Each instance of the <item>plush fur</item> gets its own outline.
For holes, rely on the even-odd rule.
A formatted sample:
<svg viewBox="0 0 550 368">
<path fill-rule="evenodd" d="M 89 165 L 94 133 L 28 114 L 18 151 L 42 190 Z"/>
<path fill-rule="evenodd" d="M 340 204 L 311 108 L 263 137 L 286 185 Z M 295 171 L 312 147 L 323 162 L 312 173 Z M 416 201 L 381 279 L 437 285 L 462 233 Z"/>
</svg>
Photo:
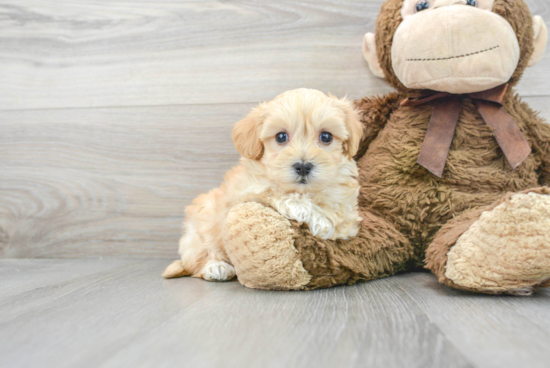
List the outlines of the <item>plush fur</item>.
<svg viewBox="0 0 550 368">
<path fill-rule="evenodd" d="M 357 236 L 347 240 L 323 240 L 315 236 L 304 224 L 282 222 L 274 213 L 269 223 L 264 222 L 265 213 L 254 205 L 246 203 L 230 211 L 232 218 L 246 217 L 246 236 L 227 237 L 227 246 L 237 270 L 238 277 L 249 287 L 283 289 L 313 289 L 384 277 L 400 271 L 420 269 L 426 265 L 446 286 L 486 293 L 528 294 L 539 287 L 547 285 L 550 274 L 550 237 L 540 234 L 550 234 L 550 224 L 543 218 L 550 212 L 549 189 L 542 187 L 550 183 L 550 127 L 510 89 L 505 97 L 504 109 L 512 116 L 532 147 L 532 154 L 515 170 L 511 169 L 489 128 L 482 119 L 471 100 L 465 99 L 443 176 L 440 180 L 416 163 L 433 108 L 433 102 L 418 106 L 401 107 L 400 102 L 409 97 L 418 95 L 420 91 L 407 89 L 393 72 L 391 52 L 394 34 L 402 19 L 402 0 L 388 0 L 383 7 L 376 26 L 377 58 L 386 80 L 399 91 L 382 97 L 366 98 L 356 102 L 365 131 L 357 154 L 360 187 L 359 204 L 362 226 Z M 522 0 L 494 0 L 493 11 L 507 20 L 517 36 L 521 57 L 509 81 L 512 86 L 518 82 L 534 51 L 533 21 L 526 5 Z M 293 256 L 282 264 L 292 264 L 292 273 L 287 272 L 273 256 L 279 249 Z M 284 238 L 266 235 L 276 228 L 286 233 Z M 234 223 L 225 230 L 225 234 L 234 234 Z M 447 6 L 467 6 L 458 0 Z M 253 246 L 254 250 L 243 257 L 246 248 Z M 295 240 L 289 244 L 290 232 Z M 531 210 L 535 216 L 525 215 Z M 248 266 L 239 268 L 245 261 Z M 261 275 L 277 275 L 272 278 Z"/>
<path fill-rule="evenodd" d="M 492 6 L 485 8 L 489 1 L 479 0 L 478 7 L 468 6 L 443 6 L 453 0 L 438 0 L 432 7 L 440 6 L 436 10 L 416 12 L 417 1 L 408 0 L 404 3 L 401 15 L 404 19 L 394 35 L 392 47 L 392 68 L 399 80 L 409 89 L 436 89 L 440 91 L 458 94 L 475 92 L 492 88 L 507 83 L 516 69 L 520 55 L 519 43 L 514 30 L 508 21 L 499 15 L 491 11 Z M 466 19 L 468 24 L 464 25 Z"/>
<path fill-rule="evenodd" d="M 544 187 L 517 193 L 509 193 L 491 205 L 473 209 L 466 211 L 444 225 L 438 233 L 427 252 L 427 267 L 439 276 L 439 281 L 451 287 L 471 291 L 482 289 L 487 293 L 531 294 L 537 287 L 545 286 L 550 275 L 550 250 L 547 233 L 550 210 L 550 188 Z M 529 267 L 525 267 L 521 263 L 510 261 L 519 258 L 527 259 Z"/>
<path fill-rule="evenodd" d="M 492 11 L 506 19 L 514 31 L 518 40 L 520 48 L 520 57 L 518 66 L 508 82 L 511 86 L 515 86 L 519 81 L 525 70 L 534 51 L 533 44 L 533 23 L 530 12 L 523 0 L 495 0 Z M 406 93 L 411 93 L 410 89 L 406 88 L 393 71 L 393 62 L 391 53 L 393 44 L 393 39 L 398 27 L 402 23 L 403 19 L 401 12 L 404 0 L 388 0 L 384 4 L 376 23 L 376 47 L 378 59 L 386 80 L 393 86 L 400 91 Z"/>
<path fill-rule="evenodd" d="M 289 220 L 273 209 L 255 202 L 236 205 L 228 215 L 224 237 L 225 241 L 236 246 L 227 248 L 229 256 L 234 264 L 239 277 L 239 281 L 244 285 L 251 288 L 274 289 L 298 289 L 309 283 L 312 277 L 304 268 L 299 254 L 294 247 L 294 234 Z M 272 243 L 275 239 L 278 247 L 272 247 Z M 259 269 L 263 269 L 267 272 L 254 272 Z"/>
</svg>

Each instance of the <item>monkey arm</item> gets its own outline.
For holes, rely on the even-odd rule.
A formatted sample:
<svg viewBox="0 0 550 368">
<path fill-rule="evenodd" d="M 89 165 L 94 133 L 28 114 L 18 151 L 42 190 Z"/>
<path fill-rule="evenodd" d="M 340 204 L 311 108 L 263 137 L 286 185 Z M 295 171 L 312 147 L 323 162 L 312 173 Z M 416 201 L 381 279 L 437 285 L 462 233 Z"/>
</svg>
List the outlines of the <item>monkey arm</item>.
<svg viewBox="0 0 550 368">
<path fill-rule="evenodd" d="M 360 121 L 363 123 L 364 129 L 363 137 L 356 156 L 355 157 L 356 160 L 362 157 L 366 152 L 372 141 L 377 137 L 379 132 L 383 129 L 390 116 L 399 106 L 400 96 L 396 93 L 392 93 L 382 96 L 368 97 L 355 101 L 355 106 L 359 112 Z"/>
<path fill-rule="evenodd" d="M 360 214 L 364 221 L 357 236 L 346 240 L 324 240 L 312 235 L 307 226 L 290 221 L 272 209 L 257 203 L 245 203 L 234 206 L 228 214 L 224 231 L 224 245 L 237 274 L 239 280 L 243 285 L 251 288 L 297 290 L 325 288 L 341 284 L 352 284 L 361 280 L 370 280 L 390 275 L 405 269 L 406 263 L 413 254 L 413 249 L 408 240 L 390 224 L 372 214 L 365 212 Z"/>
<path fill-rule="evenodd" d="M 516 95 L 516 101 L 520 103 L 516 105 L 516 113 L 524 117 L 529 116 L 526 120 L 528 132 L 526 132 L 529 137 L 529 141 L 533 154 L 537 156 L 541 162 L 540 166 L 537 170 L 539 177 L 539 183 L 542 185 L 550 185 L 550 125 L 546 122 L 524 102 L 522 102 Z"/>
<path fill-rule="evenodd" d="M 531 144 L 533 150 L 536 154 L 540 155 L 541 161 L 541 166 L 539 170 L 539 181 L 541 185 L 550 185 L 550 124 L 545 123 L 539 120 L 531 127 L 531 131 L 534 139 Z"/>
</svg>

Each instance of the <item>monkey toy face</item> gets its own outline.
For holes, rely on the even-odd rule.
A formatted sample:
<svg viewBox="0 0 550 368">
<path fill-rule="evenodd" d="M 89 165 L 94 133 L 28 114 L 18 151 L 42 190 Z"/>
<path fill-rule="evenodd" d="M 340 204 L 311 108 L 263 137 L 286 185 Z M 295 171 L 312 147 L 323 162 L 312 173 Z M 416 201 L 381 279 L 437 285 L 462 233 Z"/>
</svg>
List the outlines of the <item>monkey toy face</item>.
<svg viewBox="0 0 550 368">
<path fill-rule="evenodd" d="M 510 24 L 502 17 L 492 12 L 493 0 L 476 0 L 464 1 L 466 6 L 450 6 L 460 4 L 460 1 L 446 0 L 433 1 L 428 0 L 405 0 L 401 13 L 403 21 L 395 32 L 392 48 L 392 67 L 397 77 L 409 89 L 443 89 L 447 92 L 458 93 L 468 93 L 490 88 L 506 83 L 510 79 L 518 65 L 520 54 L 519 43 L 515 33 Z"/>
<path fill-rule="evenodd" d="M 374 74 L 387 79 L 398 89 L 426 89 L 457 94 L 479 92 L 510 82 L 516 83 L 526 66 L 535 64 L 542 58 L 547 40 L 546 26 L 540 17 L 531 18 L 529 11 L 523 0 L 387 0 L 377 21 L 377 35 L 367 34 L 364 39 L 363 52 Z"/>
</svg>

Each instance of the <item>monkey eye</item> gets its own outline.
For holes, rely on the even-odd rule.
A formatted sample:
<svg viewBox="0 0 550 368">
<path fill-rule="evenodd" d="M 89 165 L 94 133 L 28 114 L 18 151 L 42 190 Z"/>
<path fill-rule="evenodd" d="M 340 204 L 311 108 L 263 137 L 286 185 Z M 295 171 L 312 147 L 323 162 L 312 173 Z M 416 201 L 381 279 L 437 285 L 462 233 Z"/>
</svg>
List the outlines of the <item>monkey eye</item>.
<svg viewBox="0 0 550 368">
<path fill-rule="evenodd" d="M 333 140 L 333 137 L 331 133 L 327 132 L 322 132 L 320 135 L 320 141 L 326 144 L 330 144 Z"/>
<path fill-rule="evenodd" d="M 277 142 L 277 143 L 282 144 L 286 143 L 288 140 L 288 134 L 285 132 L 280 132 L 276 134 L 275 138 Z"/>
<path fill-rule="evenodd" d="M 424 10 L 429 9 L 430 5 L 428 1 L 422 0 L 418 2 L 416 6 L 416 11 L 419 12 Z M 468 0 L 471 1 L 473 1 L 472 0 Z M 473 0 L 474 1 L 476 0 Z"/>
<path fill-rule="evenodd" d="M 477 1 L 475 0 L 467 0 L 467 5 L 476 7 L 477 5 Z"/>
</svg>

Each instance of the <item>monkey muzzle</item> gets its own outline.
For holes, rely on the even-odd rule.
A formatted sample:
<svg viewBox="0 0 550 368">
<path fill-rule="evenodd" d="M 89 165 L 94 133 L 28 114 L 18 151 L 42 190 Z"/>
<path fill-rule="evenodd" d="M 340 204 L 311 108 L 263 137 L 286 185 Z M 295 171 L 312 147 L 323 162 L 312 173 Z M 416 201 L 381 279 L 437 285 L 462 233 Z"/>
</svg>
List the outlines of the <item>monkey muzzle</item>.
<svg viewBox="0 0 550 368">
<path fill-rule="evenodd" d="M 393 38 L 392 51 L 392 64 L 395 74 L 404 86 L 410 89 L 425 89 L 456 94 L 472 93 L 487 90 L 508 82 L 517 68 L 520 57 L 519 42 L 511 25 L 503 18 L 497 14 L 470 6 L 458 5 L 447 5 L 430 11 L 420 12 L 405 19 L 397 29 Z"/>
</svg>

